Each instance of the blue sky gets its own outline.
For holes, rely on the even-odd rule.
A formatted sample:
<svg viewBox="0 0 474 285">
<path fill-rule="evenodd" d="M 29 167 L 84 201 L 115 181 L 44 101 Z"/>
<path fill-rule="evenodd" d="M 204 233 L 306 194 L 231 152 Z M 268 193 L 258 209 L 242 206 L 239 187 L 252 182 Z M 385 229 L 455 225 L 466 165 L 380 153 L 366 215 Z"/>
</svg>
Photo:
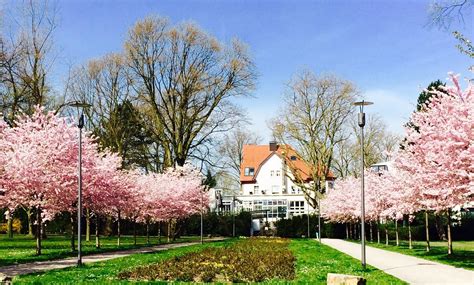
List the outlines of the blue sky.
<svg viewBox="0 0 474 285">
<path fill-rule="evenodd" d="M 257 130 L 267 141 L 270 137 L 266 122 L 277 114 L 285 84 L 296 71 L 303 69 L 310 69 L 318 73 L 329 73 L 338 75 L 355 83 L 366 99 L 376 103 L 366 111 L 381 116 L 393 132 L 403 133 L 402 126 L 413 109 L 419 92 L 432 81 L 438 79 L 445 80 L 450 70 L 469 77 L 468 67 L 472 63 L 467 56 L 460 54 L 455 47 L 456 41 L 449 32 L 426 28 L 428 1 L 224 1 L 111 1 L 58 1 L 60 12 L 60 25 L 56 34 L 60 57 L 57 62 L 61 74 L 65 69 L 65 63 L 79 64 L 110 52 L 120 51 L 128 29 L 138 20 L 150 14 L 166 15 L 174 24 L 185 20 L 193 21 L 225 43 L 236 37 L 247 43 L 254 57 L 259 75 L 258 83 L 253 98 L 239 100 L 239 104 L 245 108 L 253 122 L 252 130 Z M 472 39 L 472 18 L 461 30 Z"/>
</svg>

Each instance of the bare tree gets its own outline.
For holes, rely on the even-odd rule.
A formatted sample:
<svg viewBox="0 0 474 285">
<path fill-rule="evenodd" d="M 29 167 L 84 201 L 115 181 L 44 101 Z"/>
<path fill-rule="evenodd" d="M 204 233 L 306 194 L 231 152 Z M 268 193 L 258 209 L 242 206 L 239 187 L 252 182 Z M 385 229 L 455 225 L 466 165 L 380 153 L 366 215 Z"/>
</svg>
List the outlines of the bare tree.
<svg viewBox="0 0 474 285">
<path fill-rule="evenodd" d="M 3 113 L 8 115 L 11 121 L 19 112 L 31 113 L 35 105 L 47 105 L 51 103 L 52 99 L 49 95 L 50 91 L 50 86 L 48 86 L 48 77 L 55 58 L 52 52 L 54 43 L 53 34 L 56 28 L 56 8 L 47 2 L 43 2 L 30 0 L 22 6 L 21 19 L 14 21 L 20 25 L 11 31 L 12 36 L 9 37 L 8 41 L 4 38 L 0 45 L 2 57 L 0 67 L 2 96 L 0 102 Z"/>
<path fill-rule="evenodd" d="M 68 88 L 69 92 L 68 101 L 77 101 L 89 103 L 92 107 L 84 110 L 87 117 L 88 127 L 98 139 L 101 147 L 109 149 L 119 154 L 122 158 L 122 167 L 127 168 L 137 166 L 153 169 L 150 165 L 150 157 L 154 149 L 151 145 L 153 143 L 152 134 L 155 130 L 153 125 L 145 124 L 146 112 L 141 106 L 137 106 L 132 103 L 132 85 L 128 67 L 125 63 L 125 59 L 121 54 L 111 53 L 99 59 L 90 61 L 86 64 L 75 69 L 72 73 Z"/>
<path fill-rule="evenodd" d="M 369 115 L 364 130 L 364 163 L 366 168 L 377 163 L 390 160 L 390 155 L 394 153 L 398 148 L 402 140 L 402 137 L 389 131 L 386 125 L 378 115 Z M 360 170 L 360 132 L 357 122 L 354 118 L 350 123 L 347 140 L 341 143 L 336 147 L 333 168 L 339 177 L 345 177 L 350 175 L 358 177 Z"/>
<path fill-rule="evenodd" d="M 345 139 L 344 127 L 353 111 L 352 102 L 354 102 L 357 95 L 357 90 L 351 82 L 332 76 L 325 75 L 319 76 L 309 71 L 305 71 L 296 75 L 294 79 L 289 83 L 287 91 L 285 95 L 282 109 L 278 116 L 271 123 L 271 128 L 274 136 L 280 143 L 291 145 L 296 151 L 299 157 L 307 163 L 311 168 L 310 174 L 312 182 L 308 184 L 296 171 L 292 171 L 291 179 L 301 188 L 311 206 L 316 207 L 318 203 L 319 195 L 324 192 L 326 180 L 332 166 L 335 147 Z"/>
<path fill-rule="evenodd" d="M 187 159 L 195 157 L 203 158 L 209 151 L 208 144 L 214 135 L 229 130 L 242 118 L 240 110 L 230 102 L 231 98 L 247 94 L 254 87 L 255 75 L 253 62 L 248 54 L 246 46 L 235 40 L 230 46 L 225 46 L 193 24 L 186 23 L 172 27 L 165 18 L 150 17 L 138 22 L 130 31 L 125 44 L 125 48 L 131 70 L 135 76 L 134 87 L 137 91 L 138 99 L 150 108 L 150 114 L 162 128 L 161 138 L 164 149 L 164 162 L 165 166 L 183 165 Z"/>
<path fill-rule="evenodd" d="M 474 48 L 470 39 L 461 31 L 465 26 L 465 19 L 468 19 L 468 26 L 471 30 L 470 33 L 472 33 L 472 13 L 474 6 L 474 0 L 437 0 L 430 5 L 429 12 L 429 18 L 428 25 L 443 30 L 451 30 L 455 38 L 459 42 L 456 46 L 461 53 L 466 54 L 469 58 L 474 58 Z M 462 26 L 455 30 L 451 26 L 457 22 Z M 470 65 L 470 70 L 474 70 L 474 65 Z"/>
<path fill-rule="evenodd" d="M 240 183 L 240 167 L 243 160 L 243 149 L 244 145 L 253 144 L 257 144 L 261 141 L 261 137 L 257 134 L 250 131 L 242 127 L 239 127 L 225 134 L 221 145 L 219 149 L 219 153 L 221 156 L 224 170 L 225 168 L 228 173 L 235 183 Z"/>
<path fill-rule="evenodd" d="M 472 21 L 469 17 L 471 16 L 472 12 L 472 8 L 474 4 L 474 0 L 437 0 L 432 3 L 429 8 L 429 20 L 428 25 L 437 27 L 441 29 L 448 30 L 451 26 L 456 21 L 464 26 L 466 17 Z"/>
</svg>

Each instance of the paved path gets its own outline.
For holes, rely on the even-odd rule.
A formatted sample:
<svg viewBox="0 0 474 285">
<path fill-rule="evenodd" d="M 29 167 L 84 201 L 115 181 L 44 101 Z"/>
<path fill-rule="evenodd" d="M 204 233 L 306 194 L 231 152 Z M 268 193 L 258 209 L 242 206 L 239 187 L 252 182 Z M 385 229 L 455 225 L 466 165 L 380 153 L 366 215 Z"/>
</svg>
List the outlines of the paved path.
<svg viewBox="0 0 474 285">
<path fill-rule="evenodd" d="M 68 267 L 76 266 L 77 262 L 77 257 L 72 257 L 70 258 L 45 261 L 41 261 L 0 267 L 0 279 L 7 277 L 7 278 L 11 278 L 17 275 L 20 275 L 46 271 L 54 269 L 60 269 Z M 90 263 L 103 261 L 128 256 L 134 254 L 155 252 L 175 248 L 198 244 L 201 242 L 182 242 L 184 243 L 165 244 L 149 247 L 134 249 L 109 252 L 87 255 L 82 258 L 83 263 Z M 218 241 L 226 239 L 224 238 L 212 238 L 210 239 L 205 239 L 206 242 L 211 241 Z"/>
<path fill-rule="evenodd" d="M 474 271 L 458 268 L 419 258 L 389 251 L 366 246 L 366 253 L 367 263 L 385 272 L 411 284 L 465 284 L 474 285 Z M 338 239 L 322 239 L 322 243 L 332 247 L 355 258 L 360 259 L 361 253 L 361 246 L 359 244 Z"/>
</svg>

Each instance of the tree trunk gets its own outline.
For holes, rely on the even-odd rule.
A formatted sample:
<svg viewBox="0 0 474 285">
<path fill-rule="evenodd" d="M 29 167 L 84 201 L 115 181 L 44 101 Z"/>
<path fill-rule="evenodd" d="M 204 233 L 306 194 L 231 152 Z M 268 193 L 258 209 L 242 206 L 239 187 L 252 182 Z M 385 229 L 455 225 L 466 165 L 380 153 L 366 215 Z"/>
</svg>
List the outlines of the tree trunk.
<svg viewBox="0 0 474 285">
<path fill-rule="evenodd" d="M 137 239 L 136 224 L 136 219 L 134 219 L 133 222 L 133 230 L 134 244 L 136 247 L 137 243 Z"/>
<path fill-rule="evenodd" d="M 9 210 L 9 214 L 7 216 L 7 228 L 8 238 L 11 239 L 13 238 L 13 217 L 12 212 L 11 214 Z"/>
<path fill-rule="evenodd" d="M 161 244 L 161 221 L 159 221 L 158 224 L 158 244 Z"/>
<path fill-rule="evenodd" d="M 41 243 L 42 239 L 42 220 L 41 213 L 41 209 L 38 205 L 37 212 L 37 223 L 36 242 L 36 255 L 41 255 L 42 245 Z"/>
<path fill-rule="evenodd" d="M 170 241 L 171 229 L 171 220 L 168 220 L 168 225 L 167 229 L 168 227 L 167 236 L 167 242 L 170 243 L 171 239 Z"/>
<path fill-rule="evenodd" d="M 398 222 L 395 218 L 395 223 L 396 239 L 396 246 L 399 246 L 399 237 L 398 226 Z"/>
<path fill-rule="evenodd" d="M 381 241 L 380 234 L 380 222 L 378 218 L 377 223 L 377 243 L 380 244 L 380 239 Z"/>
<path fill-rule="evenodd" d="M 453 252 L 452 240 L 451 231 L 451 209 L 448 209 L 447 214 L 448 221 L 447 226 L 448 245 L 448 255 L 451 255 Z"/>
<path fill-rule="evenodd" d="M 90 213 L 89 208 L 86 208 L 86 241 L 89 242 L 90 240 Z"/>
<path fill-rule="evenodd" d="M 413 249 L 412 242 L 412 238 L 411 227 L 410 216 L 408 219 L 408 229 L 409 245 L 409 249 Z"/>
<path fill-rule="evenodd" d="M 99 218 L 98 214 L 95 214 L 95 236 L 96 248 L 98 249 L 100 248 L 99 231 Z"/>
<path fill-rule="evenodd" d="M 388 230 L 388 225 L 386 221 L 385 226 L 385 243 L 388 247 L 389 243 L 389 239 Z"/>
<path fill-rule="evenodd" d="M 28 236 L 32 237 L 34 236 L 33 231 L 33 212 L 31 208 L 30 208 L 25 212 L 27 212 L 28 228 Z"/>
<path fill-rule="evenodd" d="M 356 227 L 357 235 L 356 239 L 357 238 L 359 240 L 361 240 L 361 230 L 360 226 L 362 226 L 358 223 Z"/>
<path fill-rule="evenodd" d="M 425 211 L 425 226 L 426 240 L 427 244 L 426 249 L 427 252 L 430 252 L 430 241 L 429 230 L 429 226 L 428 211 Z"/>
<path fill-rule="evenodd" d="M 150 245 L 149 232 L 149 222 L 147 219 L 146 224 L 146 235 L 147 245 Z"/>
<path fill-rule="evenodd" d="M 119 209 L 118 213 L 117 226 L 117 246 L 120 246 L 120 239 L 121 237 L 120 226 L 121 214 Z"/>
<path fill-rule="evenodd" d="M 369 222 L 369 229 L 370 233 L 369 231 L 370 238 L 370 242 L 373 242 L 373 227 L 372 222 Z"/>
<path fill-rule="evenodd" d="M 71 235 L 70 239 L 71 251 L 76 251 L 75 244 L 75 223 L 74 216 L 71 212 L 70 217 L 70 227 Z"/>
<path fill-rule="evenodd" d="M 348 225 L 346 222 L 346 239 L 349 239 L 349 232 Z"/>
<path fill-rule="evenodd" d="M 435 225 L 439 239 L 443 241 L 445 241 L 447 240 L 446 236 L 446 232 L 444 228 L 443 222 L 442 222 L 440 214 L 435 214 Z"/>
<path fill-rule="evenodd" d="M 104 230 L 104 235 L 110 237 L 113 233 L 112 226 L 113 222 L 112 221 L 112 217 L 110 216 L 106 216 L 106 222 Z"/>
<path fill-rule="evenodd" d="M 349 223 L 349 238 L 352 239 L 353 238 L 352 225 L 353 224 Z"/>
</svg>

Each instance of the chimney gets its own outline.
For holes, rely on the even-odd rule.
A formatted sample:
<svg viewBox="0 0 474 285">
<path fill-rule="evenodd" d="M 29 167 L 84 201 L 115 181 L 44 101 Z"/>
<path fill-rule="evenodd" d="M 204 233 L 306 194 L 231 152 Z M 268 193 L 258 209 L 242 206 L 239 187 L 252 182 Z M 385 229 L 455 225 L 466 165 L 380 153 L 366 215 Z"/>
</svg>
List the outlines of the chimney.
<svg viewBox="0 0 474 285">
<path fill-rule="evenodd" d="M 278 147 L 278 145 L 276 141 L 270 141 L 269 143 L 269 147 L 270 151 L 277 151 Z"/>
</svg>

